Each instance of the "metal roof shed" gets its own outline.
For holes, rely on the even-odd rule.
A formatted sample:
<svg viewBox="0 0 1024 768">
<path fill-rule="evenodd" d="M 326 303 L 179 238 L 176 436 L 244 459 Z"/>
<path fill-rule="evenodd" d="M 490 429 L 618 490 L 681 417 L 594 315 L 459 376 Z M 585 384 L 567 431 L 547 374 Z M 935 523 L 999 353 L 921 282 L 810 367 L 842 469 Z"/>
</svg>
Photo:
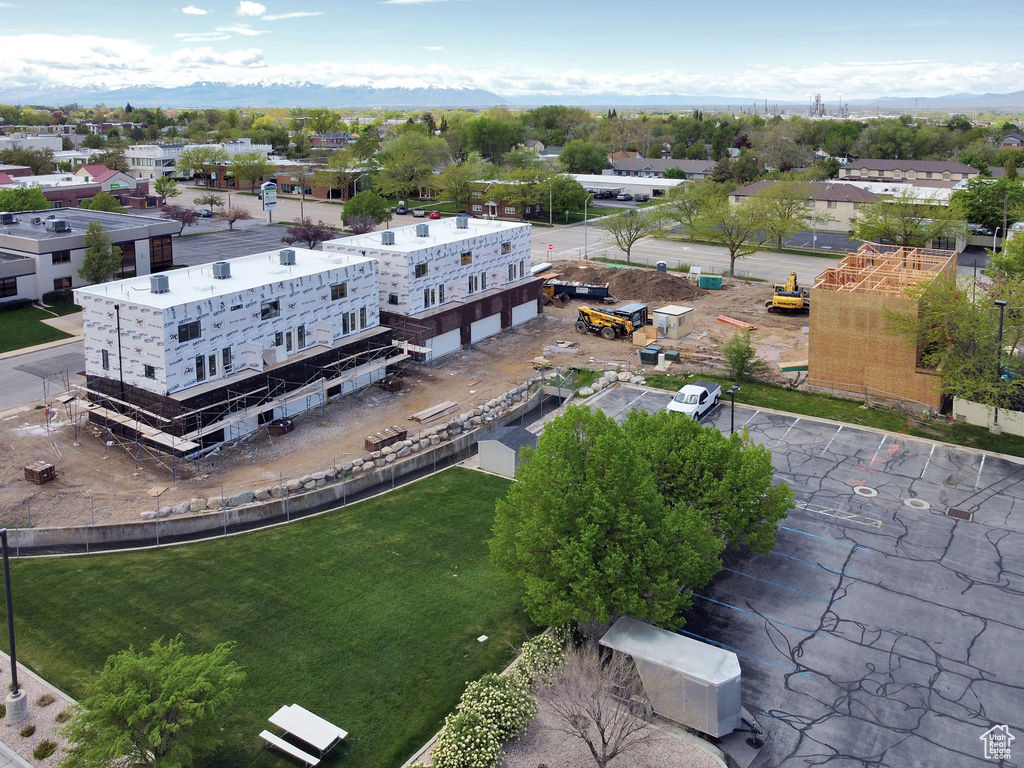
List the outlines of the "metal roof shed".
<svg viewBox="0 0 1024 768">
<path fill-rule="evenodd" d="M 522 427 L 516 426 L 506 426 L 495 431 L 489 438 L 478 441 L 479 459 L 480 469 L 513 479 L 520 460 L 519 456 L 520 450 L 523 446 L 537 447 L 537 436 Z"/>
<path fill-rule="evenodd" d="M 724 736 L 741 726 L 741 672 L 736 654 L 645 623 L 629 616 L 618 620 L 600 641 L 601 645 L 632 657 L 654 712 L 669 719 L 716 737 Z"/>
</svg>

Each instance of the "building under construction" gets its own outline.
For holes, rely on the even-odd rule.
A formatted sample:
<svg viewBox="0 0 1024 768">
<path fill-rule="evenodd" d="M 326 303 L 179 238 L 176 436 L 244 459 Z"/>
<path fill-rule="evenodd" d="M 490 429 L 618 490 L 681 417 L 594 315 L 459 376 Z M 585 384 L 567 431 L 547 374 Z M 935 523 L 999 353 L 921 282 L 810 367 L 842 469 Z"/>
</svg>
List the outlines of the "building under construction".
<svg viewBox="0 0 1024 768">
<path fill-rule="evenodd" d="M 920 403 L 935 408 L 942 405 L 937 371 L 919 368 L 919 351 L 915 343 L 902 336 L 891 333 L 885 310 L 916 315 L 918 302 L 907 290 L 931 282 L 943 275 L 953 276 L 956 268 L 955 251 L 866 243 L 817 277 L 812 288 L 808 365 L 808 385 L 844 395 L 898 402 Z"/>
<path fill-rule="evenodd" d="M 75 300 L 83 307 L 87 383 L 80 401 L 90 420 L 107 428 L 110 437 L 177 457 L 196 456 L 204 449 L 253 434 L 269 423 L 324 405 L 329 398 L 348 393 L 379 380 L 407 362 L 414 350 L 393 344 L 393 330 L 379 323 L 377 260 L 370 258 L 299 249 L 284 249 L 201 266 L 78 289 Z"/>
</svg>

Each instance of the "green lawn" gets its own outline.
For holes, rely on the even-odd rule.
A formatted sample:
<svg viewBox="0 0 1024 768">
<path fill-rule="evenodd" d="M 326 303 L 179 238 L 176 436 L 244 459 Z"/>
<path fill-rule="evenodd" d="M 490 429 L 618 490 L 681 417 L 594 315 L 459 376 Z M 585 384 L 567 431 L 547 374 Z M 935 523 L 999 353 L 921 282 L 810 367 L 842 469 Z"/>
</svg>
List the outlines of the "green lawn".
<svg viewBox="0 0 1024 768">
<path fill-rule="evenodd" d="M 343 726 L 351 736 L 322 763 L 328 766 L 398 766 L 432 735 L 453 708 L 467 681 L 504 667 L 533 628 L 522 612 L 516 590 L 488 563 L 487 546 L 496 501 L 507 489 L 507 481 L 462 469 L 453 469 L 359 505 L 285 526 L 218 541 L 136 553 L 14 561 L 12 568 L 19 659 L 75 697 L 83 692 L 83 683 L 98 671 L 109 654 L 128 645 L 148 646 L 153 639 L 183 633 L 188 648 L 206 650 L 225 640 L 237 640 L 236 658 L 249 674 L 237 707 L 225 720 L 226 745 L 208 766 L 293 766 L 288 758 L 264 750 L 257 733 L 268 725 L 266 718 L 280 705 L 296 702 Z"/>
<path fill-rule="evenodd" d="M 0 353 L 24 348 L 71 337 L 71 335 L 45 324 L 41 320 L 51 318 L 56 314 L 67 314 L 78 309 L 72 305 L 60 305 L 52 313 L 35 307 L 26 307 L 21 309 L 0 313 Z M 70 311 L 62 311 L 70 307 Z"/>
</svg>

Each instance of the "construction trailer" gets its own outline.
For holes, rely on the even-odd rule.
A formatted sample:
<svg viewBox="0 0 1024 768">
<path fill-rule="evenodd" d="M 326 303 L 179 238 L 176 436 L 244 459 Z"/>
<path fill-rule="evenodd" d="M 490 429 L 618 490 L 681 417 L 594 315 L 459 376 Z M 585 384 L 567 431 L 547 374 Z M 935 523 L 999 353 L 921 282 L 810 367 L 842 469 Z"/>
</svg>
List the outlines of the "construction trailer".
<svg viewBox="0 0 1024 768">
<path fill-rule="evenodd" d="M 622 617 L 600 639 L 600 645 L 632 658 L 651 709 L 656 714 L 714 737 L 725 736 L 741 726 L 742 719 L 741 688 L 741 671 L 736 653 L 650 625 L 630 617 Z"/>
<path fill-rule="evenodd" d="M 938 372 L 919 367 L 919 351 L 914 341 L 891 333 L 887 310 L 915 316 L 919 302 L 909 290 L 923 287 L 942 276 L 955 276 L 956 251 L 865 243 L 860 248 L 817 276 L 812 287 L 808 358 L 808 386 L 847 396 L 941 407 Z"/>
</svg>

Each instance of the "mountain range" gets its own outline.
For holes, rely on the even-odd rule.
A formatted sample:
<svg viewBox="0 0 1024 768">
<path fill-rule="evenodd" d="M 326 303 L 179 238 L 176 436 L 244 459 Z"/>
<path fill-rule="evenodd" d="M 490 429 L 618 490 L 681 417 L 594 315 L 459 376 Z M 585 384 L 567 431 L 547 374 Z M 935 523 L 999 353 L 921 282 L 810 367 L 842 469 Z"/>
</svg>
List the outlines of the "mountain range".
<svg viewBox="0 0 1024 768">
<path fill-rule="evenodd" d="M 806 109 L 807 103 L 731 96 L 695 96 L 671 93 L 647 95 L 608 92 L 593 94 L 557 94 L 547 93 L 519 94 L 510 98 L 483 89 L 442 87 L 379 88 L 372 86 L 329 86 L 305 82 L 294 83 L 274 82 L 237 85 L 221 82 L 195 82 L 188 85 L 170 88 L 146 86 L 136 86 L 114 89 L 61 86 L 0 86 L 0 102 L 18 104 L 57 105 L 74 103 L 85 106 L 100 104 L 190 108 L 219 107 L 283 107 L 412 108 L 483 108 L 506 104 L 521 106 L 556 104 L 580 106 L 659 106 L 692 107 L 766 105 L 796 111 Z M 845 101 L 846 105 L 860 109 L 878 108 L 887 112 L 932 110 L 961 111 L 1024 109 L 1024 91 L 1001 94 L 954 94 L 936 97 L 899 96 Z"/>
</svg>

